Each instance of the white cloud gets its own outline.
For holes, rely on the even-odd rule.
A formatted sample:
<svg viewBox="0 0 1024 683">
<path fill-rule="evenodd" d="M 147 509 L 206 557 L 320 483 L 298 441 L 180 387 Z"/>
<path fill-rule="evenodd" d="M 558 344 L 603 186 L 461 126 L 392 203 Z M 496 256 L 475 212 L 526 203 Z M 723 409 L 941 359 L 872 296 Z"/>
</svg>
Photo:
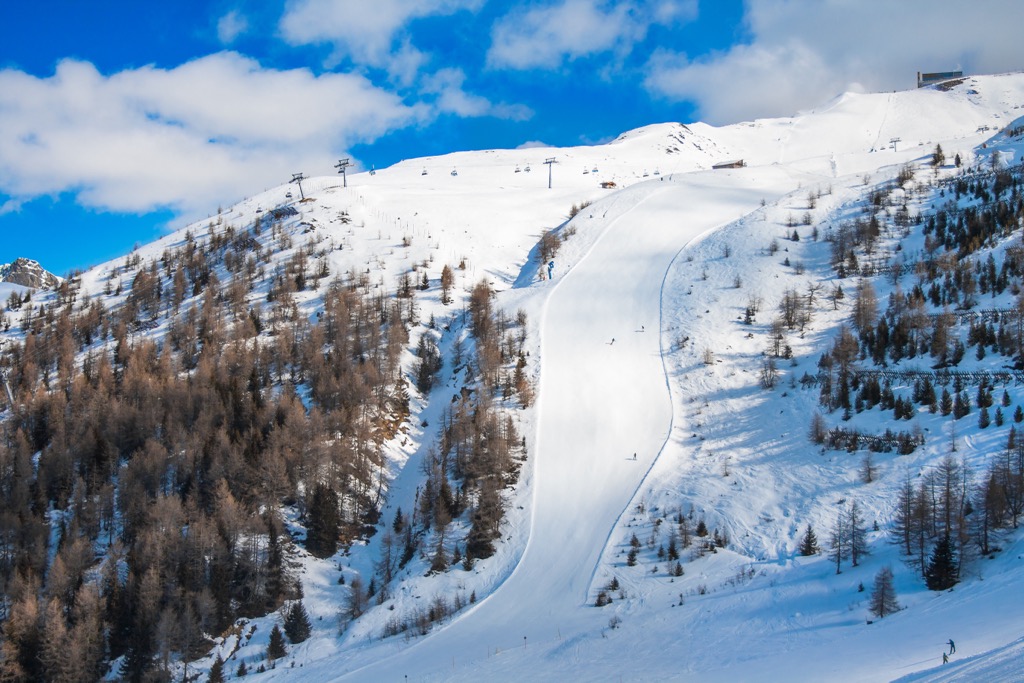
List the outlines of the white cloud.
<svg viewBox="0 0 1024 683">
<path fill-rule="evenodd" d="M 229 45 L 234 42 L 237 38 L 248 30 L 249 26 L 248 21 L 245 16 L 235 9 L 218 19 L 217 28 L 217 33 L 219 41 L 223 45 Z"/>
<path fill-rule="evenodd" d="M 351 74 L 314 75 L 306 69 L 282 70 L 265 69 L 253 60 L 229 51 L 201 58 L 171 69 L 144 67 L 104 76 L 86 61 L 62 60 L 52 78 L 39 78 L 14 69 L 0 70 L 0 191 L 17 201 L 49 193 L 74 192 L 83 205 L 108 210 L 139 212 L 164 207 L 188 213 L 284 180 L 294 171 L 326 172 L 335 155 L 354 143 L 371 141 L 390 131 L 426 120 L 432 114 L 425 105 L 408 106 L 393 94 L 375 87 L 362 76 Z"/>
<path fill-rule="evenodd" d="M 530 119 L 534 112 L 524 105 L 495 104 L 481 96 L 464 92 L 465 73 L 459 68 L 446 68 L 424 78 L 422 92 L 436 96 L 436 106 L 440 112 L 454 114 L 461 117 L 472 117 L 491 116 L 497 118 L 519 121 Z"/>
<path fill-rule="evenodd" d="M 1020 27 L 1024 21 L 1024 4 L 1016 0 L 995 0 L 969 6 L 957 0 L 904 0 L 900 2 L 871 3 L 860 0 L 828 0 L 810 3 L 787 0 L 748 0 L 745 19 L 751 38 L 748 43 L 736 45 L 726 51 L 692 59 L 683 52 L 660 50 L 649 61 L 645 85 L 651 93 L 673 100 L 689 100 L 697 103 L 699 119 L 718 124 L 759 117 L 788 115 L 823 102 L 845 90 L 882 91 L 914 87 L 916 71 L 942 71 L 960 69 L 980 73 L 1020 69 Z"/>
<path fill-rule="evenodd" d="M 516 149 L 527 149 L 548 148 L 552 146 L 539 140 L 533 140 L 531 141 L 527 141 L 517 146 Z"/>
<path fill-rule="evenodd" d="M 556 3 L 515 10 L 496 22 L 492 30 L 492 43 L 486 60 L 491 67 L 516 69 L 557 68 L 565 61 L 608 52 L 628 53 L 636 43 L 643 39 L 652 24 L 669 24 L 692 19 L 696 16 L 697 0 L 648 2 L 609 2 L 602 0 L 561 0 Z"/>
<path fill-rule="evenodd" d="M 24 202 L 22 200 L 11 198 L 0 204 L 0 216 L 9 213 L 15 213 L 19 212 Z"/>
<path fill-rule="evenodd" d="M 404 84 L 410 83 L 412 76 L 426 58 L 417 48 L 410 44 L 403 32 L 408 23 L 414 19 L 439 15 L 449 15 L 461 10 L 477 10 L 484 0 L 374 0 L 372 10 L 362 2 L 326 0 L 289 0 L 279 25 L 284 39 L 295 45 L 326 43 L 334 45 L 336 53 L 333 61 L 349 56 L 356 64 L 388 69 L 392 76 Z"/>
</svg>

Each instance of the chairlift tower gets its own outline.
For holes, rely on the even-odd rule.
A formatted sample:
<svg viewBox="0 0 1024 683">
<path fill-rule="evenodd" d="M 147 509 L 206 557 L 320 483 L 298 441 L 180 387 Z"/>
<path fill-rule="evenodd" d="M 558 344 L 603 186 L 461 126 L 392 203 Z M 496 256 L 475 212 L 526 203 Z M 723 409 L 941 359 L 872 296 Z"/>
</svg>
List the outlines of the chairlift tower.
<svg viewBox="0 0 1024 683">
<path fill-rule="evenodd" d="M 301 181 L 306 177 L 301 173 L 294 173 L 292 179 L 290 182 L 297 183 L 300 190 L 300 196 L 301 200 L 305 200 L 304 194 L 302 188 Z"/>
<path fill-rule="evenodd" d="M 350 161 L 350 158 L 346 158 L 339 161 L 334 167 L 338 169 L 343 176 L 343 186 L 347 189 L 347 181 L 346 168 L 353 165 Z"/>
<path fill-rule="evenodd" d="M 894 152 L 898 151 L 897 148 L 897 143 L 901 141 L 901 137 L 893 137 L 889 141 L 893 148 Z"/>
<path fill-rule="evenodd" d="M 558 161 L 554 157 L 550 158 L 547 158 L 543 163 L 549 166 L 549 184 L 548 186 L 550 190 L 552 187 L 552 165 Z"/>
</svg>

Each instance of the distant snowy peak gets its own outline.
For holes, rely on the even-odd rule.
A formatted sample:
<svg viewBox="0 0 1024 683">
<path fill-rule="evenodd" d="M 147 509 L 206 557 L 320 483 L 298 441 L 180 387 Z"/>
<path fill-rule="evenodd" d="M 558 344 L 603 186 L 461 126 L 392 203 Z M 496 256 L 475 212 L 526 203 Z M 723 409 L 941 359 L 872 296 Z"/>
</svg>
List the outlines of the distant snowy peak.
<svg viewBox="0 0 1024 683">
<path fill-rule="evenodd" d="M 0 265 L 0 281 L 37 289 L 50 289 L 60 284 L 61 279 L 55 275 L 47 271 L 36 261 L 25 258 L 18 258 L 11 263 Z"/>
</svg>

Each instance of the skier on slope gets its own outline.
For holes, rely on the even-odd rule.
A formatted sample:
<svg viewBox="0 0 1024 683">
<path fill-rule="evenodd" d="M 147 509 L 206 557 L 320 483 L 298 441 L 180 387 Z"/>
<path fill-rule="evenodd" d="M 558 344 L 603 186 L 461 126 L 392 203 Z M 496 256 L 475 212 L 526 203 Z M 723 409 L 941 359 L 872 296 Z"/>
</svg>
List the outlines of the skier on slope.
<svg viewBox="0 0 1024 683">
<path fill-rule="evenodd" d="M 950 650 L 949 654 L 951 655 L 955 653 L 956 650 L 954 641 L 951 639 L 948 640 L 948 645 L 950 646 Z"/>
</svg>

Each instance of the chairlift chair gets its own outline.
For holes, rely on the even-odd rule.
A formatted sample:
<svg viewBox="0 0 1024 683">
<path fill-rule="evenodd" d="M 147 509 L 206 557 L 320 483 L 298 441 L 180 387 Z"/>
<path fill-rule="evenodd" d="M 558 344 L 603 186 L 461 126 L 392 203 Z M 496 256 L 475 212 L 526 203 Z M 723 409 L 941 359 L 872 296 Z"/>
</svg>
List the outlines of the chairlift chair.
<svg viewBox="0 0 1024 683">
<path fill-rule="evenodd" d="M 524 169 L 524 171 L 528 173 L 532 171 L 531 170 L 530 165 L 526 165 Z"/>
<path fill-rule="evenodd" d="M 516 173 L 520 173 L 521 171 L 520 167 L 517 164 L 514 171 Z"/>
<path fill-rule="evenodd" d="M 427 169 L 425 168 L 422 169 L 421 175 L 425 176 L 428 175 Z"/>
<path fill-rule="evenodd" d="M 451 176 L 457 176 L 458 174 L 457 170 L 453 168 L 451 172 Z"/>
</svg>

